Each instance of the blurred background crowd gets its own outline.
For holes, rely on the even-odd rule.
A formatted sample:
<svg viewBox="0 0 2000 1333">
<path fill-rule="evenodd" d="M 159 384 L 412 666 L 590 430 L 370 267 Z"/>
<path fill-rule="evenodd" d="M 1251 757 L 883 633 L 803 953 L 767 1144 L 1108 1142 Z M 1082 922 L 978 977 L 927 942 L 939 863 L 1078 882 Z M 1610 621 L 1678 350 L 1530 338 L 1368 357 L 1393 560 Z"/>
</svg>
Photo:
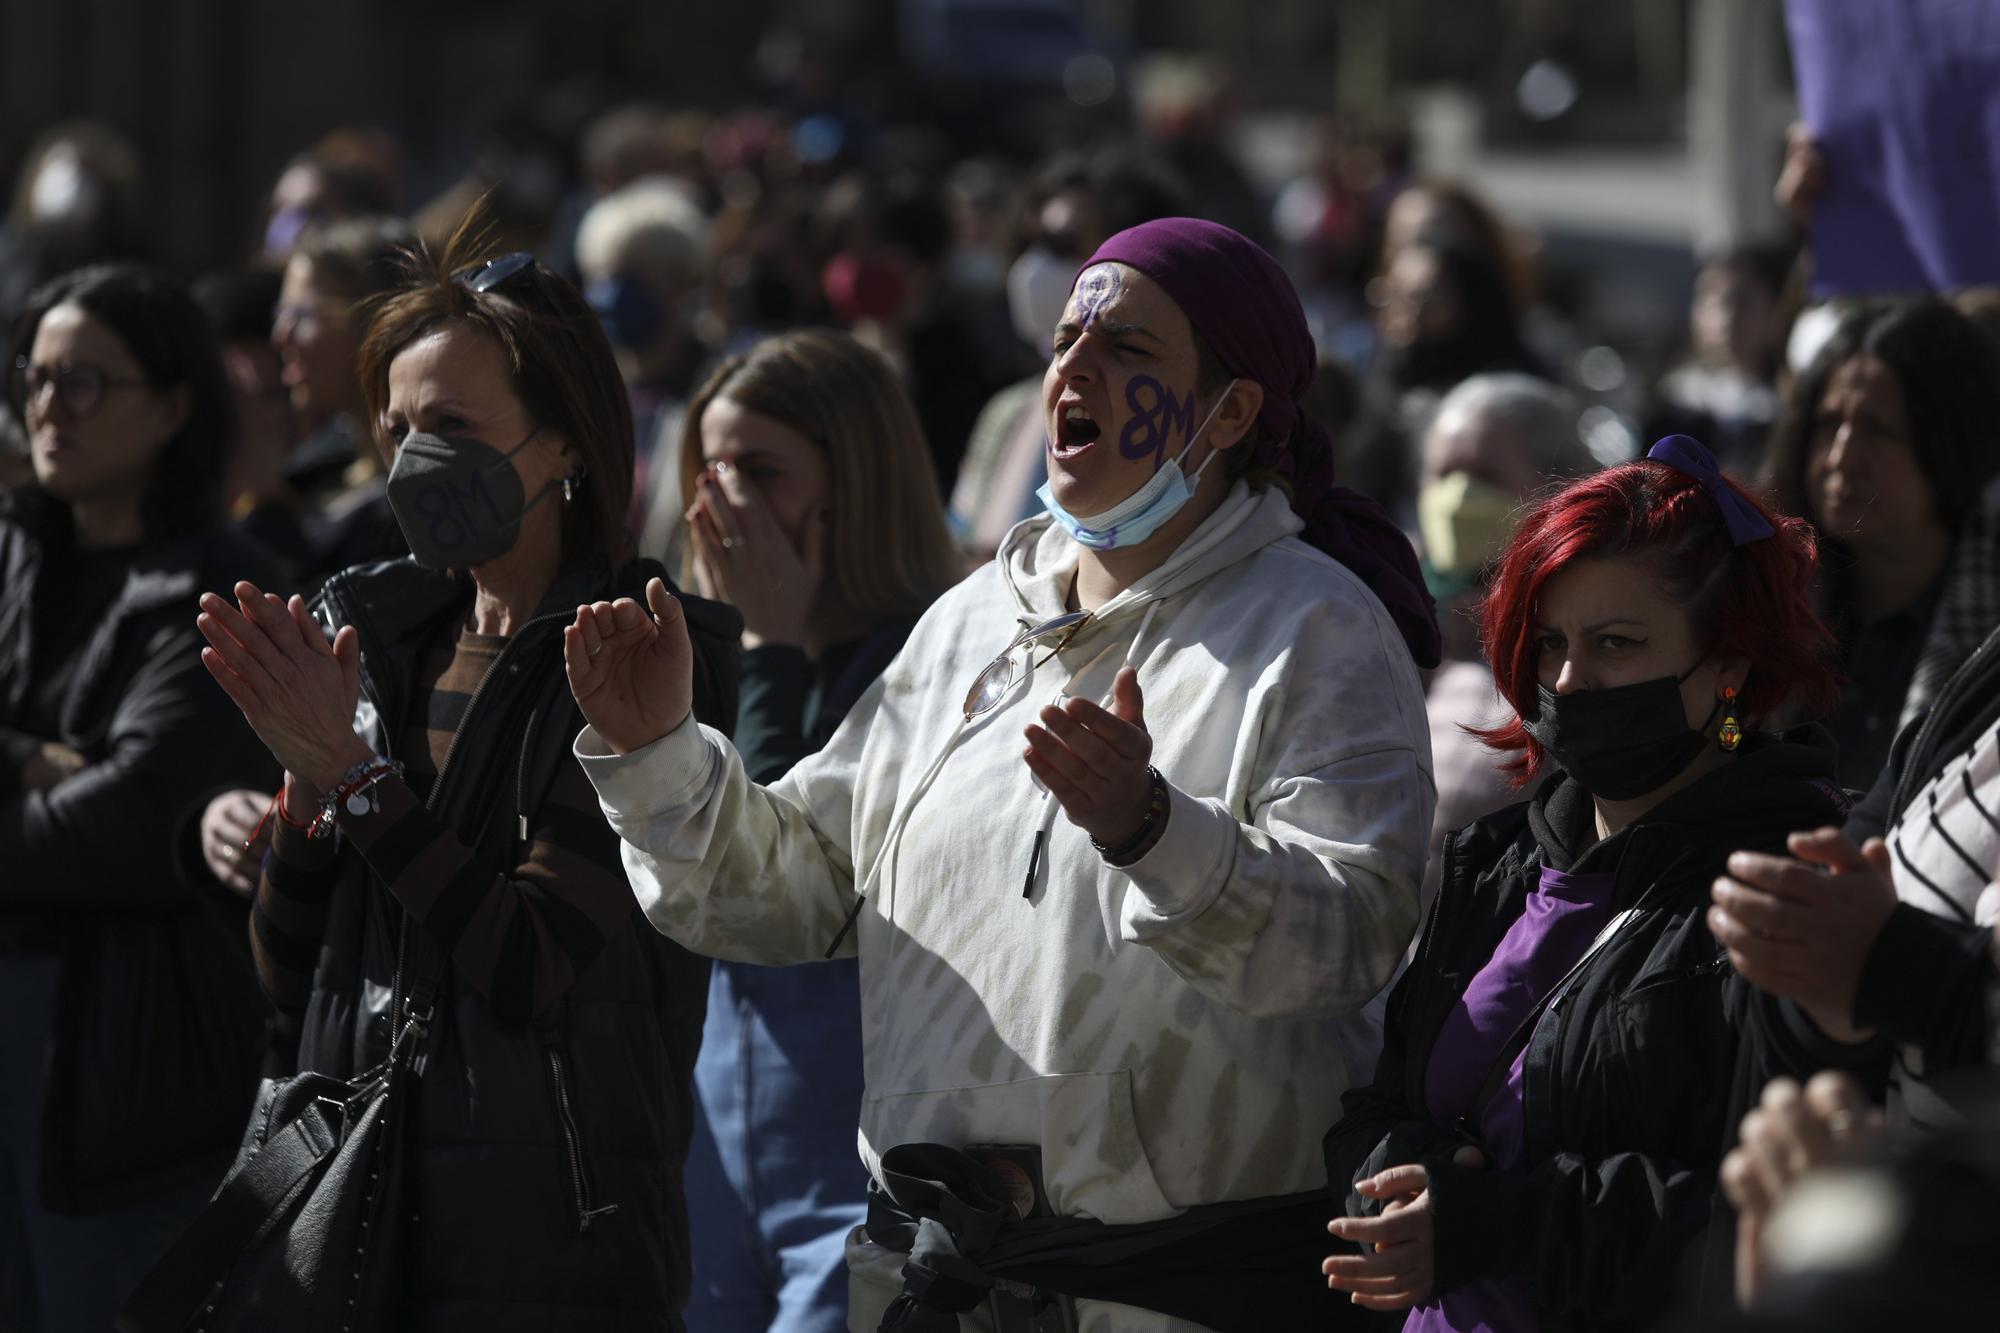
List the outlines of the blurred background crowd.
<svg viewBox="0 0 2000 1333">
<path fill-rule="evenodd" d="M 1551 482 L 1638 456 L 1660 435 L 1687 433 L 1826 539 L 1823 606 L 1839 637 L 1846 692 L 1833 718 L 1847 787 L 1871 787 L 1900 725 L 1922 712 L 2000 620 L 2000 553 L 1989 486 L 2000 467 L 2000 294 L 1969 291 L 1830 302 L 1811 296 L 1813 208 L 1827 168 L 1798 118 L 1778 0 L 1241 0 L 760 0 L 723 6 L 574 0 L 562 5 L 268 6 L 241 0 L 0 0 L 0 176 L 14 182 L 0 238 L 0 330 L 12 329 L 42 283 L 98 260 L 141 260 L 185 279 L 221 344 L 238 423 L 225 466 L 228 514 L 308 591 L 335 570 L 402 549 L 383 496 L 386 468 L 355 372 L 370 299 L 399 281 L 398 252 L 417 237 L 437 244 L 484 198 L 504 250 L 526 250 L 573 279 L 603 321 L 630 395 L 638 442 L 630 523 L 641 552 L 678 571 L 690 539 L 680 457 L 687 406 L 714 367 L 773 333 L 840 327 L 888 360 L 911 398 L 963 568 L 987 558 L 1044 481 L 1040 379 L 1074 271 L 1110 233 L 1158 216 L 1226 221 L 1278 256 L 1303 297 L 1321 359 L 1311 410 L 1336 438 L 1341 480 L 1379 500 L 1416 540 L 1445 633 L 1446 663 L 1429 678 L 1440 835 L 1512 799 L 1493 758 L 1464 732 L 1501 715 L 1473 620 L 1483 574 L 1523 501 Z M 32 479 L 23 422 L 0 411 L 0 484 Z M 56 384 L 70 408 L 108 386 Z"/>
</svg>

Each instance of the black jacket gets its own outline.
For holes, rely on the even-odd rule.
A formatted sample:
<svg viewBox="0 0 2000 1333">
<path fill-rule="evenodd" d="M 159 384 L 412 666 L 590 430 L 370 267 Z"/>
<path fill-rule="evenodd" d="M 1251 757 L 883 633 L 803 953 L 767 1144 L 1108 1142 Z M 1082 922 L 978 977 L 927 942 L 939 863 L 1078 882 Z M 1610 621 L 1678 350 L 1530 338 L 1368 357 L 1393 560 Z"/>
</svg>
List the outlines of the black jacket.
<svg viewBox="0 0 2000 1333">
<path fill-rule="evenodd" d="M 184 877 L 175 849 L 184 830 L 220 790 L 275 784 L 277 767 L 201 662 L 196 600 L 203 590 L 226 594 L 238 578 L 267 582 L 276 571 L 269 553 L 226 529 L 151 546 L 141 554 L 90 640 L 69 684 L 56 737 L 88 759 L 88 770 L 55 788 L 0 797 L 0 930 L 19 947 L 54 949 L 60 960 L 40 1183 L 46 1207 L 81 1213 L 120 1206 L 206 1173 L 219 1179 L 253 1096 L 267 1010 L 248 960 L 246 903 Z M 35 492 L 0 498 L 0 730 L 17 739 L 26 733 L 36 590 L 46 565 L 70 549 L 68 512 Z"/>
<path fill-rule="evenodd" d="M 1349 1190 L 1353 1181 L 1394 1165 L 1422 1162 L 1430 1172 L 1439 1292 L 1479 1279 L 1524 1275 L 1546 1331 L 1639 1329 L 1663 1312 L 1682 1272 L 1702 1261 L 1694 1241 L 1710 1220 L 1715 1171 L 1744 1108 L 1769 1075 L 1862 1057 L 1826 1041 L 1799 1015 L 1738 979 L 1704 922 L 1712 881 L 1735 849 L 1779 849 L 1787 832 L 1838 822 L 1843 806 L 1825 733 L 1812 727 L 1783 739 L 1754 737 L 1733 762 L 1661 804 L 1638 823 L 1596 844 L 1589 797 L 1561 772 L 1544 782 L 1533 798 L 1463 829 L 1446 843 L 1443 880 L 1415 959 L 1391 993 L 1380 1060 L 1372 1084 L 1351 1091 L 1325 1145 L 1330 1186 L 1352 1216 L 1380 1209 Z M 1529 1038 L 1524 1069 L 1524 1173 L 1461 1167 L 1448 1159 L 1465 1140 L 1433 1124 L 1426 1107 L 1425 1076 L 1441 1024 L 1521 911 L 1545 864 L 1559 870 L 1614 871 L 1612 910 L 1635 913 L 1564 985 Z"/>
<path fill-rule="evenodd" d="M 1995 1061 L 1996 977 L 1994 933 L 1990 928 L 1935 915 L 1908 903 L 1900 903 L 1871 949 L 1857 990 L 1854 1019 L 1859 1025 L 1883 1028 L 1894 1040 L 1921 1049 L 1928 1078 L 1950 1080 L 1950 1072 L 1982 1067 Z M 1922 789 L 1951 761 L 1993 730 L 2000 717 L 2000 627 L 1996 629 L 1944 686 L 1935 704 L 1899 732 L 1882 776 L 1850 817 L 1844 830 L 1857 840 L 1885 836 Z"/>
<path fill-rule="evenodd" d="M 705 1011 L 708 965 L 654 932 L 634 903 L 631 915 L 548 1014 L 528 1022 L 507 1022 L 462 979 L 447 978 L 426 1072 L 418 1088 L 411 1180 L 420 1219 L 407 1263 L 406 1329 L 677 1331 L 690 1277 L 680 1174 L 689 1136 L 691 1079 Z M 561 633 L 579 602 L 639 592 L 659 566 L 642 562 L 617 575 L 571 573 L 558 580 L 537 616 L 515 633 L 468 708 L 430 805 L 486 865 L 517 865 L 522 814 L 532 813 L 570 754 L 581 720 L 563 675 Z M 403 911 L 355 853 L 337 860 L 337 881 L 300 1042 L 299 1066 L 344 1077 L 381 1059 L 388 1050 L 386 1019 Z M 470 584 L 403 561 L 345 571 L 328 582 L 317 605 L 328 627 L 351 624 L 360 633 L 363 735 L 383 754 L 395 757 L 417 699 L 424 647 L 470 604 Z M 740 619 L 727 606 L 683 598 L 696 655 L 695 712 L 705 722 L 724 726 L 734 718 Z"/>
</svg>

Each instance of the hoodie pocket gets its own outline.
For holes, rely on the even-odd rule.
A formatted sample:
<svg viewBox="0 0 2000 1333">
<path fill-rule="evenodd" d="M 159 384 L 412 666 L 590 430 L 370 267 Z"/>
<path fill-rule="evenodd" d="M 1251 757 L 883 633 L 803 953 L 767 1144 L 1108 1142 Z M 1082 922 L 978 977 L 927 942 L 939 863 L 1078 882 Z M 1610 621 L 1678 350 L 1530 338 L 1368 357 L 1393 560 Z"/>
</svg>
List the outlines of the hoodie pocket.
<svg viewBox="0 0 2000 1333">
<path fill-rule="evenodd" d="M 1041 1150 L 1045 1190 L 1056 1215 L 1092 1217 L 1112 1225 L 1170 1217 L 1177 1209 L 1162 1190 L 1138 1130 L 1130 1071 L 1122 1070 L 1037 1077 L 1009 1082 L 890 1094 L 867 1099 L 862 1110 L 862 1148 L 868 1169 L 879 1177 L 881 1152 L 904 1143 L 933 1142 L 960 1150 L 974 1143 L 1037 1145 Z"/>
</svg>

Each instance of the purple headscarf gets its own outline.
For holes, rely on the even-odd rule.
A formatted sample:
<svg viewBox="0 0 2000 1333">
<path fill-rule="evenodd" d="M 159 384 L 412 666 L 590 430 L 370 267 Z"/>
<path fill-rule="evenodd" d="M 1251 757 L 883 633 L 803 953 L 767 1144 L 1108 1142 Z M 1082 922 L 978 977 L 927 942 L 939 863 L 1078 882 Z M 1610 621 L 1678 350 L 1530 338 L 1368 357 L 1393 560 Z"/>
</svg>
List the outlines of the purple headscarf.
<svg viewBox="0 0 2000 1333">
<path fill-rule="evenodd" d="M 1258 245 L 1226 226 L 1194 218 L 1165 218 L 1138 225 L 1109 237 L 1083 267 L 1115 260 L 1149 276 L 1177 305 L 1232 376 L 1255 381 L 1265 390 L 1259 420 L 1266 441 L 1252 462 L 1286 480 L 1293 493 L 1292 507 L 1305 523 L 1303 539 L 1348 567 L 1370 587 L 1389 611 L 1418 665 L 1437 666 L 1442 652 L 1434 604 L 1408 540 L 1377 502 L 1335 483 L 1332 444 L 1324 429 L 1299 409 L 1316 371 L 1316 352 L 1297 293 L 1278 263 Z"/>
</svg>

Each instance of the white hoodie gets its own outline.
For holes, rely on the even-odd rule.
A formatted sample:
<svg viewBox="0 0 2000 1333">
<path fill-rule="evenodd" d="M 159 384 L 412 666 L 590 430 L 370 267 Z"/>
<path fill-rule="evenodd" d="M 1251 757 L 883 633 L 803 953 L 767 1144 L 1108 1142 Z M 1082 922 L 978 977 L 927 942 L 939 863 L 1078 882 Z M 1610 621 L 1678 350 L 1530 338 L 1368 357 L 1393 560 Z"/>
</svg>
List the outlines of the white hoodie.
<svg viewBox="0 0 2000 1333">
<path fill-rule="evenodd" d="M 621 759 L 587 728 L 575 747 L 616 830 L 636 896 L 655 927 L 692 950 L 721 958 L 781 965 L 820 959 L 863 887 L 868 897 L 843 952 L 860 952 L 866 1082 L 859 1147 L 871 1172 L 885 1149 L 906 1142 L 1040 1145 L 1047 1196 L 1055 1212 L 1123 1223 L 1166 1217 L 1187 1206 L 1323 1187 L 1320 1139 L 1351 1079 L 1332 1020 L 1358 1011 L 1386 985 L 1414 930 L 1434 792 L 1420 678 L 1385 608 L 1352 572 L 1304 543 L 1284 495 L 1240 484 L 1162 566 L 1105 604 L 1054 660 L 1027 671 L 1049 648 L 1018 652 L 1015 683 L 997 707 L 966 724 L 960 710 L 971 683 L 1021 628 L 1059 615 L 1079 549 L 1045 517 L 1019 524 L 992 562 L 941 598 L 825 748 L 767 790 L 751 784 L 728 741 L 694 722 Z M 1044 704 L 1072 694 L 1105 700 L 1118 667 L 1137 668 L 1155 764 L 1173 788 L 1167 827 L 1147 856 L 1124 868 L 1108 867 L 1025 767 L 1023 730 Z M 855 1245 L 857 1328 L 892 1294 L 901 1258 Z M 1147 1331 L 1194 1327 L 1141 1311 L 1081 1304 L 1085 1328 Z M 1047 840 L 1029 897 L 1023 893 L 1037 832 Z M 864 1293 L 869 1269 L 880 1269 L 886 1290 Z"/>
</svg>

